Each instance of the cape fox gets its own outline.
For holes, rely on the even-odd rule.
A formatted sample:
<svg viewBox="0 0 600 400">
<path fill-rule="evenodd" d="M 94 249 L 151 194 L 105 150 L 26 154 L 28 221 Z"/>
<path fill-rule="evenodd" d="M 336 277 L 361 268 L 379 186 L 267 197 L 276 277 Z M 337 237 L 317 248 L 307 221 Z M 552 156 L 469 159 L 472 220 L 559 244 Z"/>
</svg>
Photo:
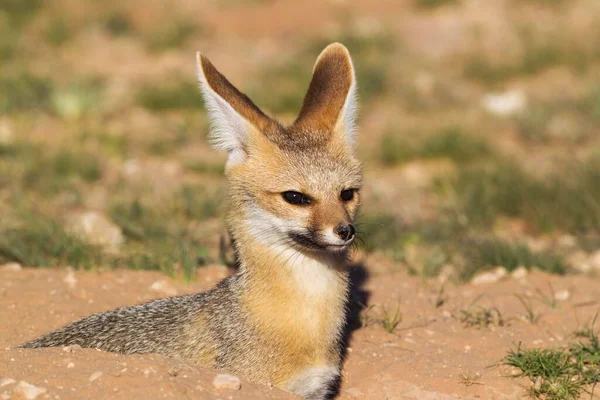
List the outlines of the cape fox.
<svg viewBox="0 0 600 400">
<path fill-rule="evenodd" d="M 120 353 L 157 353 L 240 374 L 255 382 L 273 385 L 308 399 L 327 399 L 340 375 L 342 330 L 344 326 L 349 284 L 347 266 L 348 252 L 355 236 L 353 221 L 359 207 L 362 169 L 354 154 L 354 140 L 356 105 L 356 85 L 354 69 L 348 50 L 341 44 L 333 43 L 324 49 L 317 59 L 310 84 L 298 117 L 291 125 L 285 126 L 264 114 L 249 98 L 234 87 L 203 54 L 197 53 L 197 67 L 200 86 L 211 122 L 211 133 L 214 147 L 228 151 L 225 173 L 229 183 L 227 227 L 233 241 L 239 267 L 238 272 L 222 281 L 214 289 L 198 294 L 162 299 L 89 316 L 20 346 L 26 348 L 52 347 L 76 344 L 85 347 Z"/>
</svg>

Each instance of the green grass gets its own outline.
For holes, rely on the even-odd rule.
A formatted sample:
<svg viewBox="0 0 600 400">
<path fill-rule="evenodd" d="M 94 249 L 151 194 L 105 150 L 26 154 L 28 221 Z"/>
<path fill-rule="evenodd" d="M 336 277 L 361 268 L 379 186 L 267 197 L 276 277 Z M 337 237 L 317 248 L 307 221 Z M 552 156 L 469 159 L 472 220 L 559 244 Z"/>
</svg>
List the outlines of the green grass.
<svg viewBox="0 0 600 400">
<path fill-rule="evenodd" d="M 157 270 L 192 280 L 196 269 L 213 258 L 206 246 L 207 232 L 201 222 L 221 215 L 222 194 L 214 188 L 190 183 L 185 184 L 168 198 L 158 197 L 147 187 L 129 187 L 120 182 L 103 184 L 111 193 L 107 216 L 123 230 L 126 240 L 117 252 L 108 252 L 89 244 L 67 232 L 63 224 L 67 219 L 73 204 L 81 205 L 88 184 L 98 184 L 109 165 L 105 165 L 102 158 L 104 151 L 114 148 L 121 157 L 127 144 L 105 133 L 91 133 L 80 137 L 68 145 L 61 144 L 58 151 L 45 149 L 28 141 L 7 142 L 0 144 L 0 190 L 7 202 L 0 204 L 0 261 L 16 261 L 28 266 L 72 266 L 78 268 L 117 267 Z M 107 146 L 94 154 L 87 150 L 103 143 Z M 46 204 L 43 208 L 47 214 L 35 211 L 42 200 Z M 50 218 L 50 210 L 56 211 Z M 30 204 L 27 208 L 20 204 Z"/>
<path fill-rule="evenodd" d="M 528 269 L 535 268 L 551 273 L 563 275 L 568 272 L 568 268 L 564 259 L 560 256 L 549 251 L 543 252 L 533 252 L 524 244 L 513 244 L 494 238 L 476 241 L 472 240 L 468 240 L 462 243 L 463 250 L 462 252 L 467 261 L 464 267 L 460 272 L 460 276 L 462 280 L 469 280 L 477 273 L 489 268 L 500 266 L 505 267 L 508 271 L 512 271 L 521 266 Z"/>
<path fill-rule="evenodd" d="M 45 35 L 47 42 L 56 47 L 60 47 L 72 39 L 74 34 L 71 28 L 67 22 L 62 18 L 58 18 L 51 21 L 45 31 Z"/>
<path fill-rule="evenodd" d="M 473 311 L 469 309 L 464 310 L 460 310 L 460 320 L 465 327 L 481 329 L 492 327 L 500 327 L 505 325 L 504 319 L 500 311 L 496 307 L 491 308 L 479 307 L 477 310 Z"/>
<path fill-rule="evenodd" d="M 394 165 L 403 163 L 417 159 L 449 159 L 458 164 L 465 163 L 488 156 L 491 152 L 487 142 L 468 133 L 457 127 L 448 127 L 430 135 L 421 144 L 413 144 L 394 135 L 389 133 L 383 136 L 380 146 L 380 160 L 385 165 Z"/>
<path fill-rule="evenodd" d="M 180 202 L 180 206 L 187 218 L 199 220 L 205 220 L 209 218 L 213 218 L 218 216 L 221 209 L 222 200 L 220 195 L 209 194 L 204 186 L 196 186 L 186 185 L 181 189 L 179 198 Z"/>
<path fill-rule="evenodd" d="M 451 217 L 425 223 L 405 224 L 388 214 L 368 214 L 358 219 L 357 229 L 367 251 L 372 252 L 381 252 L 396 261 L 405 263 L 410 272 L 425 277 L 436 277 L 444 265 L 453 264 L 457 270 L 457 278 L 461 281 L 468 281 L 478 273 L 501 265 L 510 271 L 522 266 L 530 269 L 535 268 L 554 274 L 564 274 L 570 271 L 561 255 L 552 251 L 533 252 L 523 243 L 510 243 L 489 234 L 489 232 L 474 230 L 467 226 L 463 226 Z M 406 253 L 410 247 L 416 245 L 423 249 L 425 256 L 418 259 L 418 265 L 411 265 L 406 258 Z"/>
<path fill-rule="evenodd" d="M 583 103 L 584 104 L 584 108 L 594 120 L 596 123 L 600 122 L 600 86 L 594 86 L 586 96 Z"/>
<path fill-rule="evenodd" d="M 460 0 L 415 0 L 415 5 L 420 8 L 427 9 L 433 9 L 444 6 L 451 5 L 455 5 L 460 4 Z"/>
<path fill-rule="evenodd" d="M 385 307 L 381 306 L 381 324 L 385 331 L 389 333 L 393 333 L 396 329 L 401 321 L 402 317 L 400 310 L 400 304 L 397 305 L 394 311 L 390 311 Z"/>
<path fill-rule="evenodd" d="M 520 344 L 516 349 L 509 351 L 507 356 L 504 360 L 504 364 L 517 368 L 521 371 L 518 376 L 528 377 L 532 384 L 529 390 L 530 396 L 538 399 L 553 400 L 577 400 L 586 392 L 591 393 L 592 388 L 600 381 L 600 343 L 592 322 L 592 327 L 575 333 L 579 340 L 570 344 L 566 348 L 552 349 L 523 349 Z"/>
<path fill-rule="evenodd" d="M 525 320 L 532 324 L 536 324 L 542 316 L 534 309 L 531 299 L 523 297 L 523 296 L 516 294 L 516 297 L 524 308 L 525 312 L 523 316 Z"/>
<path fill-rule="evenodd" d="M 539 4 L 545 6 L 552 7 L 568 3 L 568 1 L 564 0 L 525 0 L 528 2 L 534 4 Z M 515 3 L 522 3 L 523 0 L 516 0 Z"/>
<path fill-rule="evenodd" d="M 49 109 L 52 90 L 52 85 L 50 80 L 32 74 L 26 71 L 22 71 L 16 74 L 2 74 L 0 77 L 0 113 L 11 113 L 38 110 L 46 111 Z"/>
<path fill-rule="evenodd" d="M 0 19 L 0 61 L 5 62 L 9 61 L 17 54 L 18 39 L 17 35 L 14 35 L 10 28 L 3 23 L 2 19 Z"/>
<path fill-rule="evenodd" d="M 4 0 L 0 2 L 0 14 L 3 13 L 8 16 L 9 23 L 14 27 L 21 27 L 21 28 L 33 18 L 42 6 L 43 2 L 42 0 Z"/>
<path fill-rule="evenodd" d="M 12 261 L 18 262 L 26 266 L 44 267 L 71 266 L 77 268 L 89 269 L 102 264 L 103 260 L 103 254 L 98 248 L 88 244 L 67 232 L 62 223 L 57 219 L 29 210 L 21 210 L 17 222 L 10 223 L 6 222 L 0 224 L 0 263 Z"/>
<path fill-rule="evenodd" d="M 99 78 L 76 81 L 71 83 L 63 87 L 55 87 L 51 96 L 51 108 L 54 113 L 61 118 L 67 120 L 80 120 L 87 116 L 98 113 L 103 94 L 104 86 L 103 80 Z"/>
<path fill-rule="evenodd" d="M 137 95 L 137 103 L 143 107 L 153 111 L 166 111 L 182 109 L 193 109 L 200 110 L 204 104 L 198 85 L 195 81 L 183 80 L 179 80 L 167 85 L 161 86 L 148 85 L 141 88 Z"/>
<path fill-rule="evenodd" d="M 114 11 L 106 16 L 102 23 L 104 29 L 111 35 L 115 37 L 123 36 L 132 34 L 135 31 L 128 16 L 122 12 Z"/>
<path fill-rule="evenodd" d="M 151 219 L 155 214 L 150 213 L 139 215 L 134 206 L 127 210 L 117 210 L 113 213 L 128 239 L 126 246 L 118 252 L 107 253 L 99 247 L 91 245 L 68 231 L 60 219 L 24 208 L 9 220 L 5 219 L 0 226 L 0 263 L 15 261 L 29 267 L 59 267 L 70 266 L 75 268 L 92 269 L 102 267 L 119 267 L 144 270 L 157 270 L 172 275 L 181 276 L 187 280 L 193 279 L 197 268 L 205 263 L 211 257 L 205 247 L 182 231 L 174 235 L 160 223 L 165 221 Z M 139 225 L 133 225 L 135 220 Z"/>
<path fill-rule="evenodd" d="M 84 146 L 87 144 L 91 144 L 100 148 L 102 152 L 113 157 L 119 158 L 121 159 L 126 157 L 131 147 L 129 137 L 124 134 L 111 133 L 103 131 L 96 131 L 92 130 L 90 131 L 84 131 L 80 137 L 81 142 Z"/>
<path fill-rule="evenodd" d="M 142 240 L 155 238 L 158 239 L 166 239 L 169 235 L 169 231 L 164 220 L 157 210 L 144 206 L 139 200 L 135 200 L 129 203 L 117 203 L 113 205 L 110 211 L 110 216 L 113 221 L 121 227 L 125 236 L 133 240 Z"/>
<path fill-rule="evenodd" d="M 400 310 L 400 302 L 396 306 L 392 311 L 383 305 L 377 304 L 365 305 L 359 304 L 362 308 L 359 316 L 359 320 L 361 328 L 364 328 L 368 326 L 372 323 L 378 323 L 387 333 L 394 333 L 402 319 L 402 314 Z M 378 310 L 377 315 L 372 314 L 374 310 Z"/>
<path fill-rule="evenodd" d="M 529 32 L 525 31 L 521 33 L 521 38 L 524 48 L 520 56 L 510 62 L 503 61 L 501 62 L 493 61 L 482 56 L 479 52 L 466 61 L 464 68 L 464 75 L 468 78 L 492 85 L 498 84 L 508 80 L 523 76 L 530 76 L 556 66 L 565 66 L 580 72 L 584 70 L 597 58 L 597 54 L 590 54 L 575 43 L 563 43 L 558 33 L 558 38 L 551 38 L 551 35 L 546 35 L 544 41 L 534 40 Z"/>
<path fill-rule="evenodd" d="M 219 195 L 207 190 L 202 186 L 186 185 L 168 201 L 161 201 L 161 207 L 150 200 L 134 199 L 130 201 L 116 199 L 109 212 L 110 217 L 122 230 L 127 239 L 127 243 L 123 249 L 119 258 L 114 261 L 114 265 L 137 269 L 152 269 L 159 270 L 172 274 L 182 273 L 187 279 L 192 277 L 196 268 L 204 264 L 211 256 L 203 243 L 206 233 L 193 229 L 194 221 L 204 221 L 219 215 L 221 202 Z"/>
<path fill-rule="evenodd" d="M 543 101 L 532 101 L 526 109 L 514 117 L 515 122 L 519 133 L 522 138 L 533 143 L 548 145 L 554 143 L 578 143 L 585 144 L 586 140 L 595 137 L 597 124 L 600 120 L 600 91 L 598 87 L 592 87 L 578 97 L 560 97 L 555 99 Z"/>
<path fill-rule="evenodd" d="M 206 175 L 210 175 L 223 176 L 225 169 L 225 165 L 221 163 L 218 164 L 214 163 L 209 163 L 202 161 L 195 161 L 184 164 L 187 170 L 200 174 Z"/>
<path fill-rule="evenodd" d="M 384 213 L 372 214 L 367 213 L 359 217 L 356 227 L 359 240 L 365 240 L 361 243 L 366 250 L 371 252 L 379 250 L 401 251 L 404 241 L 410 236 L 410 231 L 404 226 L 392 215 Z"/>
<path fill-rule="evenodd" d="M 180 47 L 186 43 L 193 35 L 201 31 L 201 27 L 194 23 L 182 21 L 173 21 L 157 27 L 159 28 L 153 31 L 148 39 L 146 39 L 148 47 L 150 50 L 158 52 Z"/>
<path fill-rule="evenodd" d="M 29 157 L 37 156 L 39 149 L 33 144 L 27 141 L 23 141 L 17 140 L 18 141 L 4 142 L 0 142 L 0 160 L 5 159 L 9 160 L 14 163 L 14 159 L 21 159 Z"/>
<path fill-rule="evenodd" d="M 45 197 L 68 192 L 72 194 L 77 194 L 77 189 L 84 185 L 98 182 L 102 177 L 104 170 L 99 154 L 94 154 L 75 145 L 63 146 L 58 151 L 46 149 L 39 145 L 26 141 L 17 141 L 8 143 L 0 144 L 0 172 L 7 171 L 6 179 L 0 179 L 0 187 L 9 187 L 19 192 L 26 192 L 29 196 L 40 195 Z"/>
<path fill-rule="evenodd" d="M 94 183 L 101 179 L 103 172 L 103 168 L 98 156 L 85 151 L 71 150 L 65 147 L 56 153 L 47 155 L 40 152 L 36 155 L 29 158 L 25 164 L 25 168 L 22 178 L 22 186 L 27 189 L 34 190 L 46 194 L 54 194 L 82 183 Z"/>
<path fill-rule="evenodd" d="M 513 162 L 496 162 L 486 166 L 463 170 L 450 184 L 458 206 L 458 213 L 462 215 L 472 224 L 479 226 L 490 226 L 499 216 L 503 216 L 522 219 L 539 231 L 561 230 L 573 233 L 598 232 L 600 225 L 600 158 L 595 157 L 577 164 L 569 164 L 544 178 L 534 177 L 524 171 Z"/>
</svg>

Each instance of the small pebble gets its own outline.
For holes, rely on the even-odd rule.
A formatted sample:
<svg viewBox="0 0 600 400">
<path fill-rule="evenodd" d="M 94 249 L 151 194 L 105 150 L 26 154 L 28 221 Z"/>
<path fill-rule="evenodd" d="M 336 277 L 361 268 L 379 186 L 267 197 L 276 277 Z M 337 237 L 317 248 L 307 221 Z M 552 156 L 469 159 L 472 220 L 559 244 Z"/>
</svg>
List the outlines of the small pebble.
<svg viewBox="0 0 600 400">
<path fill-rule="evenodd" d="M 241 386 L 241 382 L 239 378 L 235 376 L 228 374 L 218 374 L 214 379 L 212 383 L 215 388 L 219 389 L 236 390 L 240 390 Z"/>
<path fill-rule="evenodd" d="M 481 273 L 477 275 L 473 278 L 471 282 L 473 285 L 477 285 L 493 283 L 497 282 L 503 278 L 507 275 L 507 270 L 503 267 L 499 267 L 491 271 Z"/>
<path fill-rule="evenodd" d="M 104 374 L 100 371 L 95 371 L 97 372 L 92 373 L 90 377 L 89 378 L 89 382 L 93 382 L 101 377 Z"/>
<path fill-rule="evenodd" d="M 82 348 L 80 345 L 76 344 L 72 345 L 69 345 L 62 348 L 63 351 L 68 352 L 70 353 L 76 351 L 74 350 L 78 350 Z"/>
<path fill-rule="evenodd" d="M 63 282 L 65 282 L 70 289 L 74 289 L 76 286 L 78 281 L 74 274 L 73 270 L 69 270 L 65 277 L 63 278 Z"/>
<path fill-rule="evenodd" d="M 11 378 L 3 378 L 1 379 L 0 380 L 0 387 L 4 387 L 5 386 L 10 385 L 16 382 L 16 380 Z"/>
<path fill-rule="evenodd" d="M 565 301 L 569 299 L 571 295 L 570 291 L 567 289 L 563 289 L 565 290 L 560 290 L 555 293 L 554 296 L 556 300 L 561 301 Z"/>
<path fill-rule="evenodd" d="M 160 281 L 156 281 L 150 286 L 150 290 L 151 290 L 158 293 L 162 295 L 170 296 L 174 296 L 178 294 L 177 289 L 166 280 L 158 280 Z"/>
<path fill-rule="evenodd" d="M 23 269 L 21 265 L 20 264 L 15 262 L 10 262 L 12 263 L 3 264 L 5 265 L 0 266 L 0 271 L 6 271 L 17 272 L 22 270 Z"/>
<path fill-rule="evenodd" d="M 512 271 L 511 276 L 514 280 L 515 279 L 519 280 L 524 279 L 528 276 L 528 270 L 524 267 L 521 266 Z"/>
<path fill-rule="evenodd" d="M 45 388 L 36 386 L 31 384 L 24 381 L 20 381 L 14 389 L 13 393 L 20 395 L 26 399 L 31 400 L 36 399 L 40 395 L 47 391 Z"/>
<path fill-rule="evenodd" d="M 354 398 L 364 398 L 364 396 L 363 392 L 359 389 L 355 387 L 353 387 L 345 390 L 344 389 L 344 394 Z"/>
</svg>

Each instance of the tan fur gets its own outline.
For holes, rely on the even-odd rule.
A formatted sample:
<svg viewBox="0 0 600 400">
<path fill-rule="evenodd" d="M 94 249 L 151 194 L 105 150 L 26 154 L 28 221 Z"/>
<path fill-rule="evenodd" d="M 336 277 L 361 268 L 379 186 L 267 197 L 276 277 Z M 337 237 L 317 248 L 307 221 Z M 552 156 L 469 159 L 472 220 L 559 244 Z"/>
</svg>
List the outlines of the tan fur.
<svg viewBox="0 0 600 400">
<path fill-rule="evenodd" d="M 311 82 L 298 117 L 292 126 L 296 128 L 320 132 L 327 131 L 336 125 L 342 108 L 352 85 L 354 77 L 354 72 L 348 51 L 342 44 L 336 43 L 329 46 L 319 57 L 316 61 Z"/>
<path fill-rule="evenodd" d="M 253 220 L 245 206 L 245 197 L 251 192 L 253 205 L 281 219 L 294 221 L 299 225 L 319 230 L 334 227 L 341 222 L 352 222 L 360 203 L 358 191 L 353 201 L 343 204 L 339 199 L 340 190 L 348 188 L 360 189 L 362 176 L 360 164 L 354 159 L 351 148 L 339 123 L 341 112 L 354 80 L 354 72 L 347 50 L 339 43 L 328 47 L 317 60 L 313 76 L 300 115 L 290 127 L 284 127 L 277 123 L 265 123 L 261 129 L 262 115 L 257 123 L 252 105 L 239 104 L 237 95 L 230 104 L 251 124 L 244 150 L 248 155 L 244 163 L 227 168 L 226 173 L 230 183 L 231 211 L 228 217 L 228 225 L 236 242 L 241 264 L 251 284 L 240 299 L 274 355 L 263 368 L 270 371 L 271 383 L 283 387 L 294 376 L 311 367 L 338 366 L 340 361 L 338 344 L 344 319 L 348 283 L 344 265 L 336 264 L 337 260 L 323 256 L 314 262 L 316 268 L 323 268 L 331 282 L 327 290 L 319 293 L 310 293 L 293 277 L 294 255 L 290 256 L 278 246 L 263 243 L 245 226 Z M 281 192 L 292 190 L 309 195 L 316 201 L 309 207 L 292 206 L 283 200 Z M 231 91 L 228 87 L 222 97 L 229 98 Z M 220 94 L 221 87 L 212 87 L 214 91 Z"/>
<path fill-rule="evenodd" d="M 273 384 L 309 399 L 321 400 L 328 397 L 332 385 L 340 375 L 341 341 L 348 292 L 347 251 L 353 237 L 336 235 L 335 227 L 352 224 L 360 204 L 361 164 L 354 158 L 351 131 L 354 115 L 354 72 L 348 51 L 339 43 L 327 47 L 317 59 L 312 80 L 299 116 L 291 126 L 285 127 L 266 115 L 219 73 L 205 56 L 198 55 L 199 79 L 213 127 L 213 139 L 217 147 L 228 151 L 229 156 L 225 171 L 229 184 L 227 227 L 234 243 L 240 270 L 208 292 L 160 300 L 90 316 L 23 345 L 31 348 L 74 344 L 122 353 L 157 353 L 190 360 L 198 364 L 239 373 L 256 382 Z M 288 203 L 283 195 L 290 190 L 310 197 L 310 202 L 301 205 Z M 354 193 L 352 200 L 342 200 L 341 193 L 349 190 Z"/>
</svg>

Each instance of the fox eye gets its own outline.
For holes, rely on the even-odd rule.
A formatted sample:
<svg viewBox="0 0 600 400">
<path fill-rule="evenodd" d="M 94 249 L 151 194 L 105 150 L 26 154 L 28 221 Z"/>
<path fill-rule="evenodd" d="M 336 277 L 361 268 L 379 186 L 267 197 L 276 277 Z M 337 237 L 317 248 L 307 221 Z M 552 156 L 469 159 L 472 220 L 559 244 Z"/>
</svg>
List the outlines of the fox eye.
<svg viewBox="0 0 600 400">
<path fill-rule="evenodd" d="M 341 200 L 345 202 L 351 201 L 354 197 L 355 190 L 353 189 L 345 189 L 347 190 L 343 190 L 340 195 Z"/>
<path fill-rule="evenodd" d="M 291 191 L 287 191 L 282 193 L 282 196 L 286 202 L 296 205 L 304 205 L 309 204 L 311 203 L 311 199 L 307 196 L 299 192 Z"/>
</svg>

